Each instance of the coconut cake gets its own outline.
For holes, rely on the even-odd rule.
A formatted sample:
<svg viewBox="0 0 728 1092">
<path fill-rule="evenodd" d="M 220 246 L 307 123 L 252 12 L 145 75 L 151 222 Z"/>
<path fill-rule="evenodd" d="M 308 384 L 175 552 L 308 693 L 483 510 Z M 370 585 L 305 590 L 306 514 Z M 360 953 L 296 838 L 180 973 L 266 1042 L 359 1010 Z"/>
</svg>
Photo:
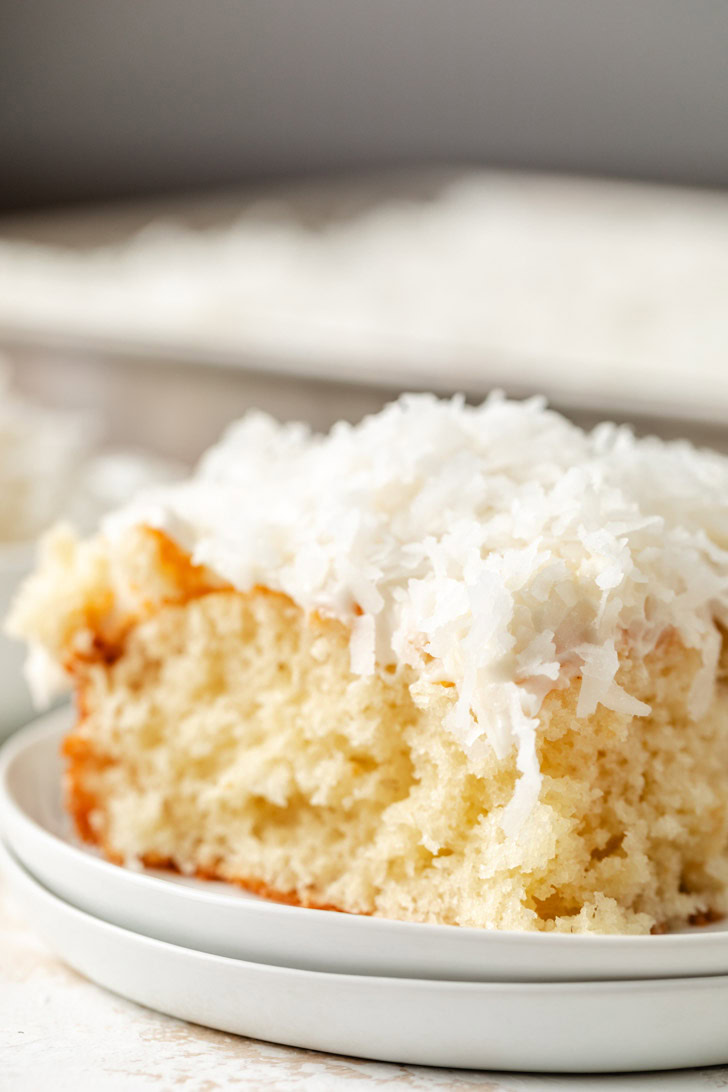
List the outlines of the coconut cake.
<svg viewBox="0 0 728 1092">
<path fill-rule="evenodd" d="M 57 526 L 43 542 L 38 565 L 17 598 L 8 627 L 29 642 L 28 674 L 40 699 L 69 682 L 77 695 L 78 720 L 65 742 L 67 802 L 80 834 L 122 865 L 163 865 L 304 905 L 409 920 L 501 929 L 640 934 L 723 914 L 728 907 L 728 458 L 689 445 L 642 437 L 610 423 L 585 433 L 536 399 L 515 403 L 495 394 L 479 406 L 412 394 L 354 426 L 340 422 L 326 436 L 252 412 L 230 428 L 186 482 L 147 491 L 105 521 L 97 534 L 82 541 L 69 526 Z"/>
</svg>

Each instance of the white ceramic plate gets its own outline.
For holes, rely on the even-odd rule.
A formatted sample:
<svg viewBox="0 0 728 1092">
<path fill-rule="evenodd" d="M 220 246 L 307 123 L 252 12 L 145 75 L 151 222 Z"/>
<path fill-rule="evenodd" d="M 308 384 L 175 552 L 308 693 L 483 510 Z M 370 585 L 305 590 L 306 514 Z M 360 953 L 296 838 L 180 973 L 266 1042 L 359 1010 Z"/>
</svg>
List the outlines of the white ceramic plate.
<svg viewBox="0 0 728 1092">
<path fill-rule="evenodd" d="M 289 967 L 345 973 L 479 981 L 541 981 L 668 977 L 728 973 L 728 928 L 724 923 L 678 935 L 641 937 L 601 937 L 489 931 L 445 926 L 406 923 L 287 906 L 260 899 L 230 885 L 180 877 L 168 872 L 132 871 L 110 864 L 76 840 L 61 804 L 60 739 L 70 723 L 70 711 L 61 709 L 23 730 L 5 745 L 0 760 L 0 826 L 10 847 L 30 872 L 49 889 L 78 908 L 120 926 L 162 940 L 211 953 Z"/>
<path fill-rule="evenodd" d="M 5 849 L 0 849 L 0 865 L 33 926 L 62 959 L 93 981 L 136 1002 L 180 1018 L 229 1032 L 311 1049 L 410 1064 L 547 1072 L 599 1072 L 704 1066 L 728 1062 L 728 976 L 641 981 L 531 984 L 459 982 L 320 973 L 230 959 L 156 941 L 83 913 L 48 892 L 23 869 Z"/>
</svg>

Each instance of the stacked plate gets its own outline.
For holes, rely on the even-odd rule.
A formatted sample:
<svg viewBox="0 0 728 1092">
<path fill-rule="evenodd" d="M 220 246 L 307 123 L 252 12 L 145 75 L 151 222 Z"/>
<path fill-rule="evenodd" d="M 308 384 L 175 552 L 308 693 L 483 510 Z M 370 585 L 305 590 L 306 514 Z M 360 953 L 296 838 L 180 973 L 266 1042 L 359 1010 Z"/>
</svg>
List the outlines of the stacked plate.
<svg viewBox="0 0 728 1092">
<path fill-rule="evenodd" d="M 62 808 L 59 744 L 70 719 L 65 709 L 31 725 L 5 745 L 0 763 L 1 863 L 9 884 L 29 919 L 59 956 L 93 981 L 146 1006 L 210 1027 L 285 1044 L 390 1061 L 471 1068 L 595 1072 L 712 1065 L 728 1062 L 728 927 L 721 924 L 669 936 L 611 937 L 508 933 L 400 922 L 291 907 L 262 900 L 227 885 L 188 879 L 163 872 L 122 870 L 77 841 Z"/>
</svg>

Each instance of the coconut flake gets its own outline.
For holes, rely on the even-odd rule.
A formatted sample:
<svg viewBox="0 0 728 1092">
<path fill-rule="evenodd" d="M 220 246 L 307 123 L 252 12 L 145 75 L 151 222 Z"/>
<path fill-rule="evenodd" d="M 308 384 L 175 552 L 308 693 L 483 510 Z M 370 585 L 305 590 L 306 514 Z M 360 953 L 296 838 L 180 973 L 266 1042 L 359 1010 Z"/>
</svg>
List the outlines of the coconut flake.
<svg viewBox="0 0 728 1092">
<path fill-rule="evenodd" d="M 369 615 L 363 615 L 354 619 L 351 625 L 350 658 L 352 673 L 362 675 L 369 675 L 373 673 L 375 668 L 375 623 L 373 617 Z"/>
</svg>

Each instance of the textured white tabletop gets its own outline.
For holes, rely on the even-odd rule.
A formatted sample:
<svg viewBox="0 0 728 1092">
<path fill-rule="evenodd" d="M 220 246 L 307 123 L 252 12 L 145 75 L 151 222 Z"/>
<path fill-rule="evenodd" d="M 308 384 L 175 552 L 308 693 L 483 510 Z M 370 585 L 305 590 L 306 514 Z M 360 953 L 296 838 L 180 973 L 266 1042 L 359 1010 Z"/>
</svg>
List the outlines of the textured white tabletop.
<svg viewBox="0 0 728 1092">
<path fill-rule="evenodd" d="M 708 1090 L 728 1087 L 728 1068 L 614 1077 L 573 1077 L 494 1074 L 383 1064 L 281 1047 L 207 1030 L 147 1010 L 97 988 L 60 963 L 24 923 L 20 913 L 4 890 L 0 879 L 0 1091 L 29 1092 L 51 1089 L 55 1092 L 98 1092 L 181 1088 L 202 1092 L 230 1089 L 279 1089 L 285 1092 L 327 1092 L 342 1087 L 353 1090 L 383 1088 L 395 1084 L 405 1089 L 484 1089 L 506 1092 L 550 1092 L 561 1089 L 607 1092 Z"/>
</svg>

